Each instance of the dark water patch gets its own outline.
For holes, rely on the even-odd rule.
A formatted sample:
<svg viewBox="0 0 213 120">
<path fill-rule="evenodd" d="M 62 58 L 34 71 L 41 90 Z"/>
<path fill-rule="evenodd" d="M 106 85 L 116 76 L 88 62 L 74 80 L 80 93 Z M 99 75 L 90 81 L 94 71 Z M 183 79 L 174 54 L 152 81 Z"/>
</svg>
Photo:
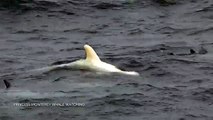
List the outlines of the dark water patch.
<svg viewBox="0 0 213 120">
<path fill-rule="evenodd" d="M 64 37 L 58 37 L 60 38 L 51 39 L 55 41 L 54 44 L 62 44 L 66 41 L 68 41 L 68 38 Z M 80 42 L 69 42 L 73 44 L 78 44 Z"/>
<path fill-rule="evenodd" d="M 14 33 L 20 34 L 24 34 L 37 33 L 44 32 L 44 30 L 34 29 L 30 30 L 19 30 L 16 32 Z"/>
<path fill-rule="evenodd" d="M 103 61 L 113 63 L 117 63 L 121 62 L 122 63 L 124 60 L 124 59 L 120 57 L 116 57 L 116 55 L 108 55 L 110 54 L 106 55 L 108 57 L 103 56 L 105 57 L 100 59 Z M 118 67 L 121 68 L 125 68 L 122 64 L 120 66 L 118 63 Z M 125 60 L 125 61 L 126 61 L 127 60 Z"/>
<path fill-rule="evenodd" d="M 60 5 L 60 3 L 52 1 L 40 0 L 9 0 L 13 2 L 11 2 L 4 7 L 9 8 L 14 8 L 11 10 L 17 11 L 21 11 L 18 13 L 24 13 L 28 11 L 34 10 L 37 11 L 45 11 L 49 9 L 47 8 L 55 7 L 59 7 Z"/>
<path fill-rule="evenodd" d="M 56 17 L 58 15 L 52 14 L 51 14 L 46 15 L 50 18 L 51 17 Z"/>
<path fill-rule="evenodd" d="M 144 48 L 136 48 L 136 50 L 128 52 L 131 54 L 134 54 L 146 56 L 146 54 L 151 54 L 160 56 L 164 55 L 163 56 L 171 55 L 182 56 L 192 55 L 197 53 L 195 49 L 192 47 L 184 45 L 186 44 L 182 45 L 180 45 L 184 43 L 180 43 L 176 42 L 178 43 L 173 43 L 159 44 Z M 174 45 L 175 44 L 177 45 Z"/>
<path fill-rule="evenodd" d="M 65 60 L 61 61 L 57 61 L 51 64 L 52 65 L 56 65 L 65 64 L 73 62 L 73 60 Z"/>
<path fill-rule="evenodd" d="M 52 7 L 56 7 L 60 5 L 59 4 L 58 2 L 50 1 L 43 0 L 39 0 L 34 2 L 36 3 L 36 4 L 40 6 Z"/>
<path fill-rule="evenodd" d="M 114 53 L 108 52 L 107 51 L 104 55 L 104 59 L 106 59 L 110 60 L 115 58 L 115 59 L 120 60 L 123 58 L 116 58 L 117 57 Z"/>
<path fill-rule="evenodd" d="M 77 44 L 75 45 L 79 44 L 83 44 L 81 42 L 75 41 L 71 41 L 72 44 Z"/>
<path fill-rule="evenodd" d="M 111 110 L 101 111 L 97 111 L 97 113 L 95 113 L 97 115 L 102 117 L 109 116 L 107 117 L 112 116 L 126 116 L 139 115 L 140 113 L 136 111 L 138 110 L 123 108 L 118 108 L 120 109 Z M 92 114 L 94 115 L 94 113 Z"/>
<path fill-rule="evenodd" d="M 43 55 L 46 55 L 47 51 L 46 53 L 46 50 L 39 50 L 41 51 L 37 51 L 33 54 Z"/>
<path fill-rule="evenodd" d="M 122 3 L 124 6 L 125 4 L 125 8 L 129 8 L 133 9 L 137 7 L 144 7 L 144 8 L 152 4 L 152 1 L 148 0 L 123 0 Z"/>
<path fill-rule="evenodd" d="M 207 54 L 208 52 L 206 48 L 202 47 L 201 47 L 198 52 L 200 54 Z"/>
<path fill-rule="evenodd" d="M 34 1 L 32 0 L 1 0 L 0 5 L 0 7 L 4 7 L 10 9 L 8 8 L 12 9 L 19 8 L 24 4 L 31 3 Z"/>
<path fill-rule="evenodd" d="M 130 108 L 135 107 L 135 109 L 140 108 L 146 107 L 149 106 L 149 107 L 153 106 L 153 107 L 157 105 L 160 106 L 167 106 L 171 104 L 161 101 L 156 100 L 156 98 L 151 98 L 153 97 L 146 96 L 141 93 L 135 93 L 133 94 L 126 94 L 116 95 L 112 95 L 112 94 L 108 96 L 96 99 L 90 99 L 91 102 L 90 107 L 97 107 L 106 106 L 119 107 Z"/>
<path fill-rule="evenodd" d="M 81 29 L 79 28 L 75 28 L 73 29 L 63 30 L 63 32 L 67 33 L 68 32 L 72 32 L 79 31 Z"/>
<path fill-rule="evenodd" d="M 67 78 L 64 76 L 60 77 L 59 77 L 53 80 L 53 82 L 57 82 L 62 80 Z"/>
<path fill-rule="evenodd" d="M 69 91 L 65 91 L 59 90 L 61 91 L 55 91 L 58 92 L 68 94 L 74 93 L 78 93 L 78 94 L 82 91 L 78 90 Z"/>
<path fill-rule="evenodd" d="M 22 99 L 24 100 L 19 100 L 20 103 L 26 103 L 31 101 L 28 99 Z"/>
<path fill-rule="evenodd" d="M 165 61 L 171 63 L 175 63 L 188 64 L 197 64 L 201 63 L 193 60 L 187 59 L 173 58 L 169 58 L 171 59 L 165 59 Z"/>
<path fill-rule="evenodd" d="M 44 81 L 44 78 L 48 76 L 48 73 L 43 72 L 41 73 L 35 74 L 31 74 L 24 78 L 30 82 L 31 81 Z"/>
<path fill-rule="evenodd" d="M 136 29 L 132 29 L 128 31 L 128 35 L 139 35 L 144 33 L 143 30 L 142 30 L 139 28 L 134 28 Z"/>
<path fill-rule="evenodd" d="M 213 10 L 213 4 L 210 5 L 206 7 L 204 7 L 195 11 L 196 12 L 212 12 Z"/>
<path fill-rule="evenodd" d="M 91 27 L 95 27 L 96 30 L 102 30 L 109 27 L 109 25 L 105 24 L 94 24 L 96 25 L 92 25 Z"/>
<path fill-rule="evenodd" d="M 80 32 L 91 34 L 95 34 L 99 32 L 96 30 L 81 30 Z"/>
<path fill-rule="evenodd" d="M 149 71 L 155 69 L 157 69 L 159 67 L 155 65 L 147 65 L 143 67 L 143 71 Z"/>
<path fill-rule="evenodd" d="M 172 55 L 180 56 L 184 56 L 196 54 L 196 52 L 193 48 L 189 47 L 174 47 L 170 48 L 169 52 L 167 52 L 168 56 L 170 53 L 170 56 L 172 52 Z"/>
<path fill-rule="evenodd" d="M 35 98 L 37 99 L 33 98 L 28 98 L 30 99 L 21 99 L 17 102 L 20 103 L 42 103 L 54 101 L 50 98 Z"/>
<path fill-rule="evenodd" d="M 87 29 L 89 30 L 85 29 L 75 28 L 76 29 L 66 30 L 62 31 L 66 33 L 70 33 L 73 32 L 71 33 L 76 32 L 89 34 L 96 34 L 100 32 L 97 30 Z"/>
<path fill-rule="evenodd" d="M 98 3 L 92 6 L 93 7 L 99 9 L 111 9 L 121 7 L 121 5 L 120 4 L 116 4 L 112 2 L 113 3 L 104 2 L 100 2 L 102 3 Z"/>
<path fill-rule="evenodd" d="M 167 91 L 168 90 L 170 92 L 175 91 L 179 91 L 179 89 L 178 88 L 168 87 L 164 87 L 161 89 Z"/>
<path fill-rule="evenodd" d="M 211 70 L 213 70 L 213 66 L 211 65 L 207 66 L 203 66 L 198 68 L 201 70 L 213 71 Z"/>
<path fill-rule="evenodd" d="M 147 49 L 142 48 L 140 49 L 139 47 L 139 50 L 131 51 L 128 53 L 132 54 L 141 55 L 145 54 L 149 54 L 154 53 L 155 54 L 156 53 L 160 53 L 161 52 L 160 49 L 156 48 L 145 48 Z"/>
<path fill-rule="evenodd" d="M 117 99 L 113 100 L 105 101 L 106 103 L 110 105 L 121 106 L 127 106 L 132 107 L 130 106 L 134 107 L 138 107 L 143 106 L 140 102 L 130 99 Z"/>
<path fill-rule="evenodd" d="M 181 40 L 182 41 L 177 40 L 179 41 L 170 42 L 168 41 L 163 44 L 164 46 L 171 47 L 191 47 L 187 45 L 189 44 L 184 40 L 183 41 Z M 160 45 L 161 45 L 161 44 L 160 43 Z"/>
<path fill-rule="evenodd" d="M 148 84 L 143 84 L 141 85 L 140 86 L 140 90 L 148 92 L 146 91 L 158 91 L 162 89 L 155 86 Z"/>
<path fill-rule="evenodd" d="M 107 96 L 100 98 L 92 99 L 88 100 L 93 103 L 88 104 L 89 106 L 87 107 L 92 107 L 96 106 L 98 107 L 110 105 L 111 106 L 127 107 L 126 108 L 133 106 L 136 107 L 140 107 L 144 105 L 140 102 L 141 100 L 139 99 L 141 99 L 145 96 L 141 93 L 135 93 L 133 94 L 120 94 L 122 95 L 115 94 L 111 94 Z"/>
<path fill-rule="evenodd" d="M 212 100 L 213 102 L 213 88 L 197 88 L 199 89 L 194 89 L 191 94 L 191 97 L 195 100 L 196 100 L 209 103 L 209 104 L 213 104 Z"/>
<path fill-rule="evenodd" d="M 207 43 L 203 43 L 202 42 L 201 47 L 211 45 L 209 46 L 213 45 L 213 42 L 205 42 Z"/>
<path fill-rule="evenodd" d="M 186 79 L 181 82 L 179 81 L 175 87 L 180 89 L 183 90 L 188 89 L 186 90 L 190 89 L 194 89 L 197 88 L 195 89 L 206 86 L 206 83 L 211 84 L 212 84 L 211 79 L 210 81 L 209 77 L 204 77 L 202 78 L 198 78 L 190 79 Z"/>
<path fill-rule="evenodd" d="M 133 83 L 135 82 L 131 83 L 121 83 L 123 84 L 119 83 L 115 85 L 118 86 L 123 86 L 128 87 L 132 87 L 136 88 L 140 86 L 140 84 L 138 83 Z"/>
<path fill-rule="evenodd" d="M 68 9 L 64 9 L 58 12 L 68 15 L 74 15 L 76 14 L 72 11 Z"/>
<path fill-rule="evenodd" d="M 125 83 L 119 83 L 115 85 L 119 87 L 124 87 L 135 88 L 133 89 L 137 88 L 139 90 L 143 90 L 140 92 L 144 93 L 142 92 L 149 91 L 157 91 L 162 89 L 160 88 L 159 88 L 150 84 L 145 84 L 134 82 L 129 82 Z"/>
<path fill-rule="evenodd" d="M 14 76 L 18 76 L 16 72 L 15 71 L 7 70 L 9 71 L 3 74 L 1 74 L 0 78 L 2 79 L 1 84 L 3 84 L 3 80 L 7 80 L 8 82 L 12 82 L 10 81 L 14 80 Z"/>
<path fill-rule="evenodd" d="M 175 0 L 152 0 L 157 3 L 158 3 L 163 6 L 166 6 L 173 5 L 177 4 L 177 1 Z"/>
<path fill-rule="evenodd" d="M 203 17 L 211 20 L 213 20 L 213 15 L 207 15 L 209 16 L 205 16 Z"/>
<path fill-rule="evenodd" d="M 212 118 L 209 119 L 209 117 L 205 115 L 201 114 L 195 114 L 197 115 L 191 114 L 187 114 L 185 115 L 187 119 L 203 119 L 208 120 L 208 119 L 210 120 Z"/>
<path fill-rule="evenodd" d="M 130 97 L 136 98 L 140 98 L 144 96 L 142 93 L 138 93 L 134 94 L 111 94 L 104 97 L 100 98 L 91 99 L 90 101 L 96 100 L 100 100 L 103 101 L 101 100 L 109 101 L 113 99 L 117 100 L 115 99 L 117 98 L 121 98 L 119 97 L 128 98 L 132 98 Z"/>
<path fill-rule="evenodd" d="M 155 95 L 157 96 L 161 96 L 159 97 L 163 100 L 175 98 L 179 98 L 183 95 L 180 94 L 182 94 L 180 89 L 179 89 L 175 87 L 169 87 L 165 86 L 167 87 L 163 87 L 161 88 L 155 87 Z"/>
<path fill-rule="evenodd" d="M 17 59 L 5 58 L 0 58 L 1 62 L 5 63 L 3 64 L 8 64 L 6 63 L 11 64 L 18 64 L 23 63 L 21 61 Z"/>
<path fill-rule="evenodd" d="M 154 69 L 151 74 L 152 76 L 159 77 L 169 76 L 173 76 L 176 74 L 172 72 L 167 70 L 158 68 L 159 69 Z"/>
<path fill-rule="evenodd" d="M 47 28 L 49 26 L 47 25 L 41 25 L 42 28 Z M 42 17 L 40 15 L 36 15 L 36 17 Z"/>
<path fill-rule="evenodd" d="M 206 28 L 199 30 L 195 30 L 192 32 L 187 35 L 196 35 L 209 32 L 213 33 L 213 27 L 209 27 L 211 28 Z"/>
<path fill-rule="evenodd" d="M 75 48 L 70 48 L 64 49 L 60 49 L 60 51 L 68 51 L 81 50 L 85 50 L 82 48 L 77 47 Z"/>
<path fill-rule="evenodd" d="M 86 4 L 86 1 L 84 0 L 79 1 L 81 0 L 70 0 L 66 2 L 73 5 L 79 5 Z"/>
<path fill-rule="evenodd" d="M 127 62 L 128 63 L 122 63 L 122 65 L 119 65 L 125 68 L 137 68 L 145 66 L 144 65 L 142 62 L 142 61 L 129 58 Z"/>
<path fill-rule="evenodd" d="M 56 16 L 57 13 L 61 13 L 65 15 L 76 15 L 75 11 L 72 9 L 64 8 L 60 9 L 62 8 L 58 9 L 60 8 L 56 9 L 54 9 L 48 10 L 48 13 L 50 13 Z"/>
<path fill-rule="evenodd" d="M 157 90 L 155 90 L 154 95 L 159 97 L 157 98 L 160 99 L 161 102 L 168 102 L 168 104 L 171 104 L 169 105 L 176 103 L 174 102 L 178 102 L 181 101 L 184 97 L 183 92 L 177 88 L 171 87 L 165 87 L 161 88 Z"/>
<path fill-rule="evenodd" d="M 190 81 L 184 83 L 189 84 L 191 85 L 194 84 L 199 85 L 203 83 L 205 84 L 206 82 L 210 82 L 212 80 L 204 78 L 202 79 L 196 79 L 188 80 Z"/>
<path fill-rule="evenodd" d="M 185 29 L 180 29 L 174 28 L 170 26 L 165 26 L 167 27 L 163 27 L 161 28 L 156 30 L 156 32 L 159 32 L 163 34 L 174 34 L 181 33 L 187 30 Z"/>
<path fill-rule="evenodd" d="M 7 115 L 1 115 L 0 118 L 2 120 L 16 120 L 12 117 Z"/>
</svg>

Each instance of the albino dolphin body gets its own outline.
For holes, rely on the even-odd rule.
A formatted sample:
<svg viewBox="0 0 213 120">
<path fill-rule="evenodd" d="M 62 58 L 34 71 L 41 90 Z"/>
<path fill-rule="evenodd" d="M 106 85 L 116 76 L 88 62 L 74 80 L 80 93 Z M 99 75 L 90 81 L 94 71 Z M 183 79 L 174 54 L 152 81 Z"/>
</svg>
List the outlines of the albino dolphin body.
<svg viewBox="0 0 213 120">
<path fill-rule="evenodd" d="M 86 44 L 84 47 L 86 54 L 86 59 L 82 59 L 66 64 L 56 65 L 40 69 L 46 70 L 50 70 L 66 68 L 77 69 L 93 71 L 101 73 L 115 73 L 124 74 L 128 75 L 139 76 L 139 73 L 138 73 L 134 71 L 123 71 L 119 69 L 113 65 L 107 63 L 100 60 L 100 59 L 92 47 Z"/>
</svg>

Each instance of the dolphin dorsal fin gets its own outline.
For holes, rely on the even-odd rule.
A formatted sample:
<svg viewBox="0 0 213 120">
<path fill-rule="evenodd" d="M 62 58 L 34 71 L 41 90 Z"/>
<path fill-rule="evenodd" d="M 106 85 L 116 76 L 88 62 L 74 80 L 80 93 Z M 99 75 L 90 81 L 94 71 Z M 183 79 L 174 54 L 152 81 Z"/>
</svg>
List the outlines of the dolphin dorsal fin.
<svg viewBox="0 0 213 120">
<path fill-rule="evenodd" d="M 91 61 L 100 61 L 100 59 L 92 47 L 86 44 L 85 43 L 84 47 L 86 55 L 86 60 Z"/>
<path fill-rule="evenodd" d="M 11 87 L 11 85 L 7 80 L 3 80 L 6 88 L 7 89 Z"/>
</svg>

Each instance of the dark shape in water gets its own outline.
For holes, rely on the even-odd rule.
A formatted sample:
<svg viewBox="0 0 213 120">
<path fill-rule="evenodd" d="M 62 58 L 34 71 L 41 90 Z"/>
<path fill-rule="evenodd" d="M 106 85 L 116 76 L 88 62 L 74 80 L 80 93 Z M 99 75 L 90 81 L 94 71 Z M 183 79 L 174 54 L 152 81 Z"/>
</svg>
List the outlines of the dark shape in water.
<svg viewBox="0 0 213 120">
<path fill-rule="evenodd" d="M 166 6 L 176 4 L 176 1 L 174 0 L 153 0 L 156 2 L 160 4 L 161 5 Z"/>
<path fill-rule="evenodd" d="M 200 48 L 198 53 L 201 54 L 205 54 L 209 52 L 204 48 L 202 47 Z"/>
<path fill-rule="evenodd" d="M 33 0 L 1 0 L 0 2 L 0 6 L 10 8 L 17 7 L 21 4 L 24 3 L 33 2 Z"/>
<path fill-rule="evenodd" d="M 195 54 L 197 52 L 195 50 L 191 49 L 190 50 L 190 54 Z"/>
<path fill-rule="evenodd" d="M 68 15 L 74 15 L 75 13 L 67 9 L 64 9 L 58 12 Z"/>
<path fill-rule="evenodd" d="M 170 55 L 174 55 L 174 53 L 172 52 L 170 52 L 166 54 Z"/>
<path fill-rule="evenodd" d="M 94 7 L 98 9 L 110 9 L 116 7 L 120 7 L 120 5 L 110 3 L 106 3 L 102 2 L 104 3 L 100 3 L 93 6 Z"/>
<path fill-rule="evenodd" d="M 5 85 L 7 89 L 11 87 L 11 85 L 7 80 L 3 80 Z"/>
</svg>

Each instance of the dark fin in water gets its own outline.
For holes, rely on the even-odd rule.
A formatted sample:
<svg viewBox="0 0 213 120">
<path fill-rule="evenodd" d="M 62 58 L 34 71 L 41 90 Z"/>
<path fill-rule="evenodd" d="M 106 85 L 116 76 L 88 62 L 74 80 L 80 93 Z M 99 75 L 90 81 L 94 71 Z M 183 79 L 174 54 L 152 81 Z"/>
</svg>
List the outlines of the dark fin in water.
<svg viewBox="0 0 213 120">
<path fill-rule="evenodd" d="M 7 80 L 3 80 L 5 85 L 7 89 L 11 87 L 11 85 Z"/>
<path fill-rule="evenodd" d="M 195 54 L 197 52 L 193 49 L 190 49 L 190 54 Z"/>
</svg>

